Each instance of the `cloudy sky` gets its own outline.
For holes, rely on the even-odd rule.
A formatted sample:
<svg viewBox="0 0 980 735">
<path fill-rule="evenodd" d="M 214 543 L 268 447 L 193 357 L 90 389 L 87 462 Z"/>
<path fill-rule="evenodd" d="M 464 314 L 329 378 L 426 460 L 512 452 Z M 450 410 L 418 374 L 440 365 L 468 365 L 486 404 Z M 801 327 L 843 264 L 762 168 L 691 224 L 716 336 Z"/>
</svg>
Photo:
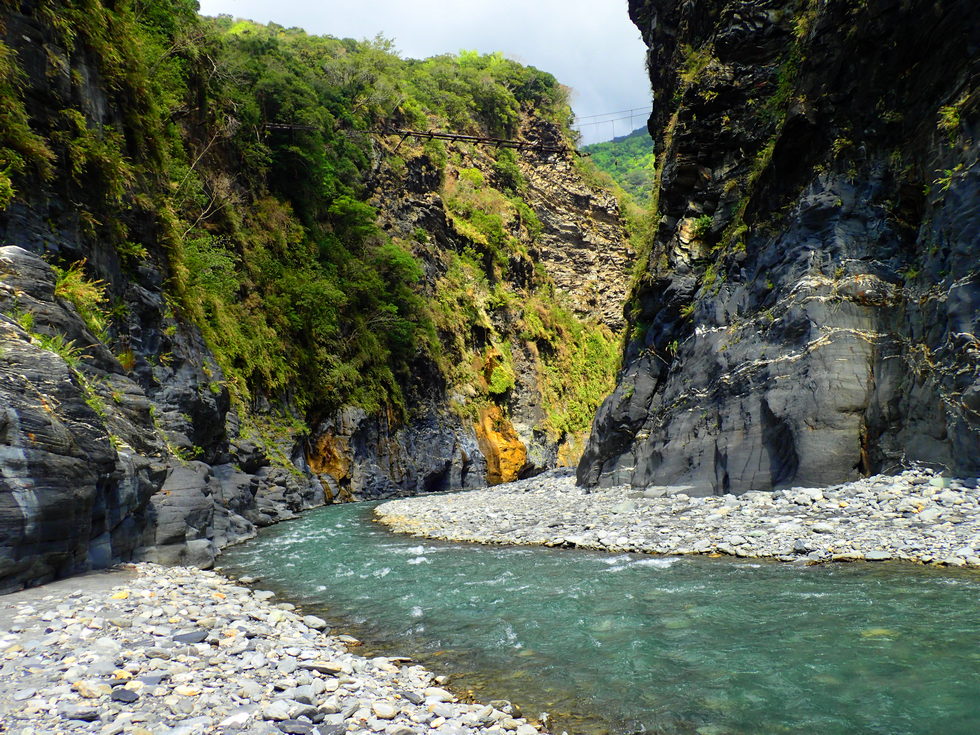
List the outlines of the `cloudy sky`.
<svg viewBox="0 0 980 735">
<path fill-rule="evenodd" d="M 421 58 L 468 48 L 484 52 L 500 51 L 509 57 L 549 72 L 573 90 L 572 106 L 580 121 L 585 144 L 625 134 L 644 124 L 650 100 L 649 83 L 644 69 L 645 51 L 638 32 L 628 19 L 626 0 L 199 0 L 203 15 L 228 14 L 261 22 L 274 22 L 287 27 L 298 26 L 312 33 L 363 39 L 381 34 L 394 40 L 401 56 Z M 633 113 L 609 114 L 641 107 Z"/>
</svg>

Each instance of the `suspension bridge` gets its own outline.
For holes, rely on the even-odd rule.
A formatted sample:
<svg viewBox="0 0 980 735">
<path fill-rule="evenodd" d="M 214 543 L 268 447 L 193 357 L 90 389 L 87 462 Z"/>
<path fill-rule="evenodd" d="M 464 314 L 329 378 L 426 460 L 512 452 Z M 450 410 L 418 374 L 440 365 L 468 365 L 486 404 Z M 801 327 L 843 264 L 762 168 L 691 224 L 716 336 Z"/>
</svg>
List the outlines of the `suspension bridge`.
<svg viewBox="0 0 980 735">
<path fill-rule="evenodd" d="M 407 138 L 419 140 L 437 140 L 490 146 L 528 152 L 534 152 L 557 157 L 566 157 L 574 155 L 584 157 L 589 155 L 561 142 L 549 143 L 431 130 L 424 131 L 392 127 L 384 127 L 364 132 L 369 134 L 386 137 L 399 136 L 400 140 L 395 149 L 397 151 Z M 578 128 L 610 124 L 615 136 L 615 123 L 627 120 L 631 123 L 629 133 L 633 131 L 634 119 L 650 113 L 651 107 L 647 106 L 573 118 L 572 125 Z M 266 123 L 263 127 L 270 131 L 314 131 L 318 129 L 314 126 L 285 123 Z"/>
<path fill-rule="evenodd" d="M 400 135 L 401 139 L 396 149 L 409 137 L 419 140 L 442 140 L 454 142 L 489 145 L 499 148 L 506 148 L 515 150 L 541 153 L 560 156 L 576 155 L 581 156 L 588 156 L 565 144 L 552 144 L 485 136 L 481 136 L 435 131 L 419 131 L 404 129 L 387 128 L 370 132 L 374 134 L 388 136 Z"/>
</svg>

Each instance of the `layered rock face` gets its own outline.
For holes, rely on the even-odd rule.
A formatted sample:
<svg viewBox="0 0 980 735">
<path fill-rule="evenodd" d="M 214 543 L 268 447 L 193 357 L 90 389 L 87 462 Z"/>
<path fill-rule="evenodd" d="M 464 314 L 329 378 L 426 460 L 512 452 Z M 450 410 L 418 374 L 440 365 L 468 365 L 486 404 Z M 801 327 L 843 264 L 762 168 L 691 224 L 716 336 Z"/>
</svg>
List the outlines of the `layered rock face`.
<svg viewBox="0 0 980 735">
<path fill-rule="evenodd" d="M 542 231 L 534 252 L 535 259 L 544 265 L 558 288 L 568 295 L 576 313 L 583 318 L 596 318 L 618 333 L 624 326 L 623 307 L 627 294 L 629 272 L 634 258 L 617 201 L 613 195 L 587 183 L 575 170 L 572 159 L 565 158 L 548 165 L 525 164 L 522 168 L 529 184 L 528 199 L 541 219 Z M 541 123 L 529 126 L 528 134 L 532 140 L 553 144 L 559 141 L 556 132 Z"/>
<path fill-rule="evenodd" d="M 184 425 L 194 425 L 189 413 L 199 408 L 195 391 L 208 389 L 185 375 L 192 360 L 204 358 L 202 354 L 176 352 L 175 366 L 158 371 L 149 391 L 91 334 L 73 306 L 55 294 L 56 275 L 44 260 L 18 246 L 0 247 L 0 540 L 0 592 L 133 558 L 210 567 L 219 548 L 254 535 L 256 527 L 270 524 L 325 501 L 323 489 L 312 475 L 270 467 L 268 458 L 247 441 L 214 441 L 211 462 L 181 460 L 178 444 L 191 444 L 191 437 L 164 416 L 168 409 L 182 413 Z M 227 404 L 211 418 L 224 430 Z"/>
<path fill-rule="evenodd" d="M 600 410 L 577 477 L 587 485 L 689 485 L 689 494 L 739 493 L 782 486 L 830 484 L 919 462 L 967 476 L 980 472 L 980 169 L 977 165 L 977 37 L 980 9 L 975 3 L 884 0 L 819 2 L 631 0 L 630 13 L 648 45 L 655 108 L 649 126 L 657 146 L 658 174 L 655 190 L 659 218 L 645 270 L 628 305 L 630 339 L 616 390 Z"/>
</svg>

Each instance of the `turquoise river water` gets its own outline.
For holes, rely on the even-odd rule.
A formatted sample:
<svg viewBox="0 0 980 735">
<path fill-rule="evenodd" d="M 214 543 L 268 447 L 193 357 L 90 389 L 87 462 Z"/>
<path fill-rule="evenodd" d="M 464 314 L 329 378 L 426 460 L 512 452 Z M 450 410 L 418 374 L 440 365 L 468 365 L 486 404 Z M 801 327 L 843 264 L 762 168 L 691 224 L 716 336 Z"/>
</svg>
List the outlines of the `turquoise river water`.
<svg viewBox="0 0 980 735">
<path fill-rule="evenodd" d="M 980 574 L 970 571 L 937 571 L 909 565 L 871 564 L 812 566 L 694 557 L 666 558 L 525 547 L 486 547 L 425 541 L 391 533 L 371 521 L 371 503 L 327 507 L 263 531 L 258 538 L 225 552 L 224 571 L 263 577 L 260 587 L 272 589 L 366 641 L 371 652 L 410 655 L 437 672 L 451 674 L 454 687 L 473 690 L 478 699 L 511 698 L 531 717 L 547 710 L 557 733 L 661 733 L 665 735 L 977 735 L 980 731 Z"/>
</svg>

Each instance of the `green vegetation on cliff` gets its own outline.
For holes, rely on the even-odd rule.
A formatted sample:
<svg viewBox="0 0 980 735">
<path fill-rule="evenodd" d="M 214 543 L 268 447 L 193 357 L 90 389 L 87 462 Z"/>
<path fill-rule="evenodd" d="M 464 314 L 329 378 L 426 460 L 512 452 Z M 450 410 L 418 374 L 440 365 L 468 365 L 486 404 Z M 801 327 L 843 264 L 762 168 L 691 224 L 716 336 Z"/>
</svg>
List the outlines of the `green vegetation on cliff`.
<svg viewBox="0 0 980 735">
<path fill-rule="evenodd" d="M 164 335 L 188 320 L 198 327 L 219 364 L 225 383 L 241 407 L 284 401 L 311 416 L 351 404 L 406 416 L 419 372 L 439 371 L 450 388 L 463 391 L 465 411 L 486 401 L 505 405 L 515 384 L 514 342 L 531 300 L 549 314 L 562 312 L 561 298 L 527 255 L 542 225 L 522 194 L 524 183 L 517 156 L 431 142 L 422 145 L 372 134 L 388 125 L 517 137 L 529 118 L 548 124 L 560 139 L 568 134 L 566 92 L 551 75 L 495 55 L 466 52 L 419 61 L 400 59 L 384 38 L 362 43 L 229 18 L 200 18 L 194 0 L 42 0 L 34 5 L 0 0 L 47 30 L 47 74 L 71 92 L 32 101 L 25 93 L 24 61 L 13 48 L 11 27 L 0 32 L 0 129 L 0 209 L 30 204 L 32 193 L 50 189 L 76 207 L 80 236 L 112 245 L 120 270 L 135 275 L 146 264 L 163 271 L 169 302 Z M 543 394 L 554 432 L 585 431 L 594 404 L 611 385 L 614 337 L 607 329 L 567 315 L 534 338 L 536 372 L 550 376 Z M 379 210 L 392 189 L 407 186 L 409 162 L 434 169 L 454 251 L 436 246 L 424 227 L 405 237 Z M 133 355 L 125 321 L 106 304 L 103 334 L 124 365 L 161 356 Z M 56 255 L 65 273 L 94 282 L 106 272 Z M 567 387 L 574 383 L 593 386 L 581 397 Z M 121 299 L 122 286 L 109 284 L 108 299 Z M 86 64 L 97 69 L 96 80 L 77 72 Z"/>
<path fill-rule="evenodd" d="M 650 201 L 655 170 L 655 159 L 653 151 L 653 142 L 647 130 L 644 126 L 627 135 L 618 137 L 612 140 L 585 146 L 582 150 L 590 155 L 596 167 L 610 175 L 616 183 L 640 205 L 647 206 Z"/>
</svg>

